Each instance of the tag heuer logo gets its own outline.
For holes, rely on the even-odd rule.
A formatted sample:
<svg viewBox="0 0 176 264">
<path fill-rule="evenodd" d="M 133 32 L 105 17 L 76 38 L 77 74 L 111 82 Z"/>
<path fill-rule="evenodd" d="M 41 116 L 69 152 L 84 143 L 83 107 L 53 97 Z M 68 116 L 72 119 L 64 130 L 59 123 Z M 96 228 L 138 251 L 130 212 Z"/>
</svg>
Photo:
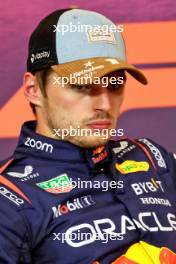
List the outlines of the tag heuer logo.
<svg viewBox="0 0 176 264">
<path fill-rule="evenodd" d="M 73 188 L 73 187 L 69 178 L 67 175 L 68 174 L 63 174 L 61 175 L 60 175 L 47 181 L 42 182 L 38 183 L 37 182 L 37 187 L 38 186 L 48 192 L 56 194 L 61 193 L 70 192 Z"/>
</svg>

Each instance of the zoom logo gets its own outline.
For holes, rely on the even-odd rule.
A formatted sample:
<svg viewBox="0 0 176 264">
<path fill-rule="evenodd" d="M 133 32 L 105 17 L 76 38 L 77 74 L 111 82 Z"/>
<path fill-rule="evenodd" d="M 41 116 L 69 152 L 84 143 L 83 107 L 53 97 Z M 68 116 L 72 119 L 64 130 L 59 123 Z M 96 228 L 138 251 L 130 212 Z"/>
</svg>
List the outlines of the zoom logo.
<svg viewBox="0 0 176 264">
<path fill-rule="evenodd" d="M 37 148 L 35 149 L 51 153 L 53 152 L 53 146 L 51 144 L 40 142 L 42 141 L 36 141 L 35 139 L 28 137 L 27 138 L 24 144 L 26 144 L 24 145 L 32 148 Z"/>
</svg>

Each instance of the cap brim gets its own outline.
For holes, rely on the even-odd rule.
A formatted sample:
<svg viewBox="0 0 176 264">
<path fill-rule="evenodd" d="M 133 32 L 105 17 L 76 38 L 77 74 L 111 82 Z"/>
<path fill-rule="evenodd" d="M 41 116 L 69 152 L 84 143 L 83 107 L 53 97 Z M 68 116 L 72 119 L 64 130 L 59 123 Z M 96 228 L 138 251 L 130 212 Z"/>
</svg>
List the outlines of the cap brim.
<svg viewBox="0 0 176 264">
<path fill-rule="evenodd" d="M 136 79 L 136 80 L 145 85 L 148 83 L 147 79 L 143 73 L 143 72 L 134 66 L 116 58 L 98 57 L 100 58 L 93 58 L 80 60 L 62 64 L 51 66 L 52 69 L 60 76 L 68 79 L 71 84 L 87 85 L 93 82 L 96 78 L 100 78 L 115 71 L 121 70 L 125 70 Z"/>
</svg>

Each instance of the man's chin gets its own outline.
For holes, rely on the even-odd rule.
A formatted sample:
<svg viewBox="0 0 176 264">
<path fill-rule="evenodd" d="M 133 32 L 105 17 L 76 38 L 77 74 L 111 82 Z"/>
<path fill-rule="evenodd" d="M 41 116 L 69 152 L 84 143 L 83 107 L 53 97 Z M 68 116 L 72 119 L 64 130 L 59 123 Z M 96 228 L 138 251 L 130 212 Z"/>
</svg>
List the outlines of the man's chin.
<svg viewBox="0 0 176 264">
<path fill-rule="evenodd" d="M 80 147 L 87 148 L 98 148 L 96 147 L 102 146 L 106 144 L 108 142 L 109 138 L 94 136 L 89 136 L 85 137 L 81 137 L 75 138 L 72 140 L 71 140 L 73 144 L 74 144 Z"/>
</svg>

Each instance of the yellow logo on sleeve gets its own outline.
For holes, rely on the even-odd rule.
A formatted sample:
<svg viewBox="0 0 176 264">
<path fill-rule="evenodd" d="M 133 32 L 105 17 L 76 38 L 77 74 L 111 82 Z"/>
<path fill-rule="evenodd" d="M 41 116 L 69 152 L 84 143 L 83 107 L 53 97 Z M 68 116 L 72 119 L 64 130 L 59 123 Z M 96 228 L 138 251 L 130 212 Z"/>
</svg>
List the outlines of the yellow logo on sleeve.
<svg viewBox="0 0 176 264">
<path fill-rule="evenodd" d="M 116 163 L 115 165 L 116 169 L 122 173 L 122 174 L 135 173 L 133 172 L 148 171 L 149 169 L 149 163 L 144 161 L 138 162 L 139 161 L 128 160 L 124 161 L 124 162 L 120 164 Z"/>
</svg>

